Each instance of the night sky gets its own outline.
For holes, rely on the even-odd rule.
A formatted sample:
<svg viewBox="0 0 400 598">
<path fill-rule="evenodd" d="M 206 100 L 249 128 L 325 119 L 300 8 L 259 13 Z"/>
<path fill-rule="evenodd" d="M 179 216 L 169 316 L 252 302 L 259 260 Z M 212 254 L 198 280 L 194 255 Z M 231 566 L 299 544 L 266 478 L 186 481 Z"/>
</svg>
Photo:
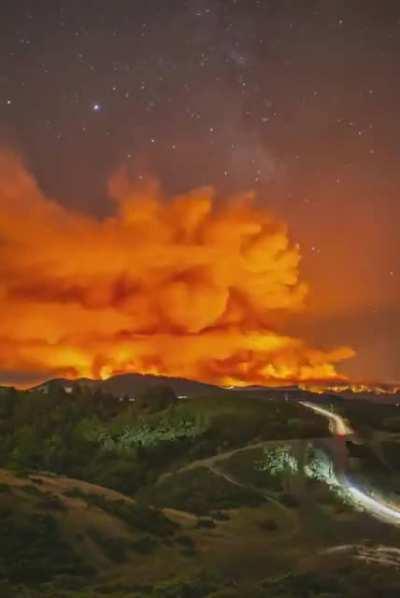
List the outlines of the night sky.
<svg viewBox="0 0 400 598">
<path fill-rule="evenodd" d="M 293 240 L 301 245 L 303 275 L 311 284 L 309 311 L 292 322 L 292 329 L 317 344 L 351 344 L 358 354 L 343 369 L 355 379 L 400 380 L 400 237 L 398 233 L 400 218 L 400 4 L 394 1 L 353 0 L 188 0 L 109 1 L 2 0 L 0 10 L 0 144 L 20 154 L 46 194 L 69 207 L 104 217 L 110 209 L 106 197 L 107 181 L 115 168 L 127 163 L 138 182 L 150 175 L 159 179 L 167 193 L 182 192 L 201 185 L 213 185 L 222 195 L 254 188 L 260 202 L 288 223 Z"/>
</svg>

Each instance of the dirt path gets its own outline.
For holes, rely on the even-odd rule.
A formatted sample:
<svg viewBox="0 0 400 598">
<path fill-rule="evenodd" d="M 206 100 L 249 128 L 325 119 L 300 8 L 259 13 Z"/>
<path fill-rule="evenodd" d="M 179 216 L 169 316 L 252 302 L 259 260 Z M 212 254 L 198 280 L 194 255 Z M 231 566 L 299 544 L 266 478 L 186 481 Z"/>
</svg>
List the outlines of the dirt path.
<svg viewBox="0 0 400 598">
<path fill-rule="evenodd" d="M 189 470 L 194 469 L 198 467 L 208 467 L 221 460 L 224 460 L 230 457 L 240 451 L 253 449 L 262 447 L 266 443 L 261 442 L 256 444 L 238 448 L 201 459 L 198 459 L 176 470 L 171 472 L 167 472 L 163 474 L 159 477 L 158 482 L 162 482 L 163 481 L 171 476 L 176 475 Z"/>
<path fill-rule="evenodd" d="M 293 533 L 297 532 L 298 526 L 298 520 L 296 515 L 292 511 L 273 496 L 262 490 L 252 485 L 244 484 L 242 483 L 231 475 L 225 472 L 218 468 L 214 465 L 209 465 L 208 467 L 211 472 L 227 481 L 227 482 L 247 490 L 250 490 L 258 494 L 264 498 L 266 502 L 270 502 L 284 512 L 285 516 L 289 517 L 292 521 L 293 525 Z"/>
<path fill-rule="evenodd" d="M 202 459 L 198 459 L 174 471 L 164 473 L 159 477 L 158 482 L 162 482 L 169 477 L 199 467 L 208 467 L 213 466 L 220 461 L 224 461 L 237 453 L 255 449 L 262 448 L 265 446 L 272 446 L 281 444 L 285 442 L 290 443 L 299 441 L 301 439 L 275 439 L 273 440 L 266 440 L 250 445 L 240 447 Z"/>
</svg>

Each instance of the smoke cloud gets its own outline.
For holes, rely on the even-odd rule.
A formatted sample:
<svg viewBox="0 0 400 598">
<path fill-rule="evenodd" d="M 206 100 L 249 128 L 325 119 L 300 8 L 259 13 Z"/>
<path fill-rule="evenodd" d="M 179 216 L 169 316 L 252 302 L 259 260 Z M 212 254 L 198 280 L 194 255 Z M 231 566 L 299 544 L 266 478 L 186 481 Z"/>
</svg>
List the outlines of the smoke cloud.
<svg viewBox="0 0 400 598">
<path fill-rule="evenodd" d="M 308 346 L 302 339 L 291 337 L 285 330 L 285 316 L 304 309 L 307 286 L 299 280 L 300 249 L 290 242 L 286 226 L 254 203 L 251 194 L 216 202 L 213 188 L 199 189 L 178 197 L 165 198 L 154 182 L 138 190 L 132 184 L 123 169 L 110 180 L 109 193 L 115 205 L 114 216 L 100 220 L 68 209 L 43 195 L 34 179 L 15 155 L 2 151 L 0 157 L 0 367 L 18 382 L 27 373 L 46 372 L 50 375 L 102 377 L 124 372 L 137 372 L 181 376 L 222 384 L 277 384 L 288 381 L 310 381 L 339 379 L 335 364 L 354 354 L 347 346 L 327 351 Z"/>
</svg>

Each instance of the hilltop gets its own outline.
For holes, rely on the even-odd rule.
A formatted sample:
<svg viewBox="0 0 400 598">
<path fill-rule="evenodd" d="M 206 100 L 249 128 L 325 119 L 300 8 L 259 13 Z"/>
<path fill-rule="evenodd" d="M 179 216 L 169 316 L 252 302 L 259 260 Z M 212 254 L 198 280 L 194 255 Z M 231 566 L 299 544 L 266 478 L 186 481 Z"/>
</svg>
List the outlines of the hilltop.
<svg viewBox="0 0 400 598">
<path fill-rule="evenodd" d="M 166 385 L 172 389 L 177 395 L 194 395 L 205 394 L 209 391 L 219 395 L 225 391 L 220 387 L 188 379 L 153 375 L 146 375 L 130 373 L 113 376 L 105 380 L 100 380 L 85 378 L 80 378 L 73 380 L 62 378 L 52 379 L 32 388 L 31 391 L 38 391 L 47 392 L 53 388 L 61 387 L 72 390 L 78 387 L 87 387 L 91 389 L 99 389 L 114 396 L 135 396 L 153 386 L 160 385 Z"/>
</svg>

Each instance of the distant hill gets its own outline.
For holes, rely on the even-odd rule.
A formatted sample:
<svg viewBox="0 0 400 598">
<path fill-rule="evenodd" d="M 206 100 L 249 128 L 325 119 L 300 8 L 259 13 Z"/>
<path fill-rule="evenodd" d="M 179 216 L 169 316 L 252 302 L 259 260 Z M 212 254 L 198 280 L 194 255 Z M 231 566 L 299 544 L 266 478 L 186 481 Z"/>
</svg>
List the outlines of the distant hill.
<svg viewBox="0 0 400 598">
<path fill-rule="evenodd" d="M 237 394 L 243 397 L 254 397 L 262 395 L 266 398 L 285 398 L 293 400 L 307 400 L 312 399 L 318 402 L 326 402 L 326 400 L 343 399 L 364 400 L 389 404 L 396 404 L 400 402 L 400 393 L 387 392 L 387 394 L 370 390 L 354 392 L 346 387 L 327 388 L 324 392 L 314 392 L 312 388 L 308 390 L 295 385 L 279 386 L 272 387 L 252 385 L 243 387 L 222 387 L 189 379 L 163 376 L 130 373 L 113 376 L 105 380 L 98 380 L 86 378 L 81 378 L 74 380 L 63 378 L 52 379 L 34 387 L 30 390 L 38 390 L 45 393 L 58 386 L 63 387 L 68 393 L 78 386 L 102 389 L 105 392 L 117 397 L 127 396 L 133 397 L 156 385 L 166 385 L 173 389 L 177 396 L 186 397 L 204 396 L 209 394 L 216 395 Z M 0 394 L 2 389 L 7 392 L 8 387 L 0 387 Z"/>
<path fill-rule="evenodd" d="M 312 398 L 318 402 L 324 402 L 328 398 L 341 395 L 329 393 L 318 394 L 302 389 L 295 385 L 276 387 L 261 386 L 253 385 L 241 387 L 222 387 L 189 379 L 163 376 L 130 373 L 113 376 L 105 380 L 100 380 L 85 378 L 81 378 L 74 380 L 63 378 L 52 379 L 34 387 L 30 390 L 37 390 L 46 393 L 57 387 L 63 387 L 67 392 L 71 392 L 77 387 L 88 387 L 92 389 L 99 389 L 116 397 L 128 396 L 134 397 L 152 387 L 160 385 L 166 385 L 173 389 L 176 395 L 182 397 L 211 396 L 233 394 L 245 398 L 264 396 L 264 398 L 274 399 L 278 398 L 296 400 L 308 400 Z"/>
<path fill-rule="evenodd" d="M 86 378 L 82 378 L 75 380 L 70 380 L 61 378 L 57 379 L 53 379 L 36 386 L 31 390 L 39 390 L 43 392 L 47 392 L 54 387 L 61 386 L 68 391 L 80 386 L 87 386 L 91 388 L 100 388 L 105 392 L 109 393 L 115 396 L 124 396 L 122 395 L 134 396 L 141 393 L 150 387 L 162 384 L 171 387 L 178 396 L 192 396 L 211 393 L 225 394 L 227 390 L 220 387 L 187 379 L 162 376 L 134 374 L 123 374 L 111 377 L 106 380 L 94 380 Z"/>
<path fill-rule="evenodd" d="M 14 387 L 8 386 L 0 386 L 0 394 L 5 393 L 11 392 L 9 391 Z"/>
</svg>

